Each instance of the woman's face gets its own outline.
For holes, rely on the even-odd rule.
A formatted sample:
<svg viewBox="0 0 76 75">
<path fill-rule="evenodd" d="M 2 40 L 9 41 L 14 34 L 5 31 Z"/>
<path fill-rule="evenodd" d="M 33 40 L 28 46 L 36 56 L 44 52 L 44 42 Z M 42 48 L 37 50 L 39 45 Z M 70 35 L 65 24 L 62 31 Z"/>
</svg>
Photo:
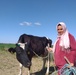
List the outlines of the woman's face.
<svg viewBox="0 0 76 75">
<path fill-rule="evenodd" d="M 64 32 L 63 28 L 60 24 L 58 27 L 57 25 L 57 31 L 59 35 L 62 35 Z"/>
</svg>

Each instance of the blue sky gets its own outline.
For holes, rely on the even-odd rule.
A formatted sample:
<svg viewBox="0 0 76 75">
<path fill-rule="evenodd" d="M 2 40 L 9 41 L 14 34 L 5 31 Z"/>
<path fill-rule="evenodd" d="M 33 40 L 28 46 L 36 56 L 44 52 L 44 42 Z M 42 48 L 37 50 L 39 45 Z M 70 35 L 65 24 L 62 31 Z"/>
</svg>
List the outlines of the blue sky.
<svg viewBox="0 0 76 75">
<path fill-rule="evenodd" d="M 0 43 L 16 43 L 19 38 L 20 35 L 24 34 L 24 33 L 33 35 L 37 36 L 41 36 L 41 37 L 45 36 L 50 38 L 54 42 L 55 42 L 57 35 L 56 27 L 57 23 L 62 21 L 66 23 L 67 27 L 69 32 L 74 35 L 75 39 L 76 37 L 76 0 L 0 0 Z"/>
</svg>

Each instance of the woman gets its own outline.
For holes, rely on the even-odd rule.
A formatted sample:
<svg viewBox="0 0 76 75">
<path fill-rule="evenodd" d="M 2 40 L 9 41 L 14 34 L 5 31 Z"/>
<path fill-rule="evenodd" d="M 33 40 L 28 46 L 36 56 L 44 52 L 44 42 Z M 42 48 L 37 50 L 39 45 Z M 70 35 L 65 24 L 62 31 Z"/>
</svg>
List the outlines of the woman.
<svg viewBox="0 0 76 75">
<path fill-rule="evenodd" d="M 55 62 L 56 65 L 58 70 L 62 68 L 66 63 L 68 63 L 66 59 L 65 61 L 65 57 L 68 59 L 71 64 L 72 67 L 74 64 L 75 60 L 76 56 L 75 58 L 76 52 L 76 44 L 75 39 L 73 35 L 69 33 L 64 22 L 59 22 L 57 25 L 56 30 L 57 28 L 58 35 L 57 39 L 53 47 L 54 56 Z M 48 51 L 51 51 L 52 49 L 53 48 L 48 48 Z"/>
</svg>

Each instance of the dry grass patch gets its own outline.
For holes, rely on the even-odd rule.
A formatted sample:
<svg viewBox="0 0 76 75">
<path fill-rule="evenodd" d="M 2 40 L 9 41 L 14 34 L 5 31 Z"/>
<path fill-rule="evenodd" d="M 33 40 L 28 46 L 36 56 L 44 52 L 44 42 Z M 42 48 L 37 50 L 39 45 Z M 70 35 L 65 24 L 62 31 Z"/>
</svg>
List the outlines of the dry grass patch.
<svg viewBox="0 0 76 75">
<path fill-rule="evenodd" d="M 19 73 L 19 63 L 16 58 L 16 55 L 14 54 L 10 54 L 6 49 L 5 51 L 3 50 L 4 51 L 0 50 L 0 75 L 18 75 Z M 42 66 L 42 62 L 43 64 L 42 59 L 37 58 L 33 58 L 32 61 L 31 71 L 31 75 L 45 75 L 46 70 L 46 66 L 43 71 L 42 69 L 41 71 Z M 27 68 L 23 68 L 23 75 L 27 75 Z M 52 66 L 53 66 L 53 63 L 51 63 L 50 73 L 51 72 L 54 70 Z"/>
</svg>

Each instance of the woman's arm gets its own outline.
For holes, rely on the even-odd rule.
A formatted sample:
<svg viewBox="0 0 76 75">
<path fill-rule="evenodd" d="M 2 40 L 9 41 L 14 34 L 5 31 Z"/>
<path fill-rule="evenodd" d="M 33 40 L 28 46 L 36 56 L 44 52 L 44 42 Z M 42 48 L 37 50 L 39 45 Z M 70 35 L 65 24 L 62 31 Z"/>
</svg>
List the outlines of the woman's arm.
<svg viewBox="0 0 76 75">
<path fill-rule="evenodd" d="M 76 42 L 74 36 L 69 33 L 70 44 L 70 48 L 74 50 L 76 50 Z"/>
</svg>

